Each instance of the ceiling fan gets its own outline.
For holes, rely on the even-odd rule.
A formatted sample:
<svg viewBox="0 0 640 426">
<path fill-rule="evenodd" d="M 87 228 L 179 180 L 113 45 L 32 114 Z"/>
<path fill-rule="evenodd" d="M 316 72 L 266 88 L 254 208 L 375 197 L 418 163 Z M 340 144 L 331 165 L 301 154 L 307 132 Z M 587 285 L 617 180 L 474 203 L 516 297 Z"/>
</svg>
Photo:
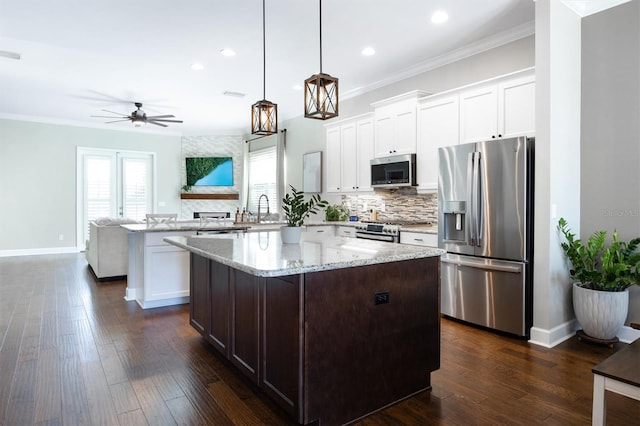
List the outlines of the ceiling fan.
<svg viewBox="0 0 640 426">
<path fill-rule="evenodd" d="M 138 127 L 145 123 L 148 123 L 164 127 L 169 127 L 165 123 L 183 123 L 183 120 L 172 120 L 168 118 L 176 117 L 173 115 L 163 115 L 149 116 L 141 109 L 143 104 L 139 102 L 135 102 L 134 105 L 138 108 L 128 115 L 117 112 L 106 110 L 101 110 L 110 113 L 118 115 L 116 116 L 93 116 L 91 117 L 108 118 L 113 118 L 118 120 L 106 122 L 107 124 L 112 123 L 126 121 L 131 121 L 137 127 Z"/>
</svg>

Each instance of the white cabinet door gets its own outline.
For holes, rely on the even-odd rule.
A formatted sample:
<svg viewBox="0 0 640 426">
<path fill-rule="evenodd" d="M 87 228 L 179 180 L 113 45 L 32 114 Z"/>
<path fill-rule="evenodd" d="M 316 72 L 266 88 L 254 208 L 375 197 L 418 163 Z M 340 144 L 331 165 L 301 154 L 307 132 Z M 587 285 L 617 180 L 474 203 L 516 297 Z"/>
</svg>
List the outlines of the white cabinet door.
<svg viewBox="0 0 640 426">
<path fill-rule="evenodd" d="M 397 105 L 389 105 L 375 111 L 375 158 L 393 155 L 411 154 L 416 152 L 416 105 L 415 100 L 399 102 Z"/>
<path fill-rule="evenodd" d="M 351 123 L 341 126 L 341 150 L 342 154 L 341 158 L 342 162 L 341 169 L 341 184 L 342 192 L 353 192 L 357 190 L 358 183 L 357 182 L 358 173 L 356 165 L 358 156 L 357 147 L 356 123 Z"/>
<path fill-rule="evenodd" d="M 337 236 L 348 237 L 355 237 L 355 227 L 349 226 L 340 225 L 336 226 L 336 234 Z"/>
<path fill-rule="evenodd" d="M 419 190 L 437 191 L 438 181 L 438 148 L 446 146 L 459 144 L 459 96 L 455 94 L 445 97 L 432 99 L 419 103 L 417 110 L 418 143 L 417 148 L 417 178 Z"/>
<path fill-rule="evenodd" d="M 497 86 L 491 85 L 464 91 L 460 93 L 460 137 L 461 143 L 475 142 L 500 137 L 497 133 Z"/>
<path fill-rule="evenodd" d="M 372 118 L 368 118 L 357 121 L 356 125 L 357 145 L 357 157 L 352 164 L 357 165 L 357 184 L 356 189 L 359 191 L 372 191 L 371 182 L 371 173 L 370 160 L 374 158 L 374 127 Z M 347 158 L 346 154 L 343 158 Z"/>
<path fill-rule="evenodd" d="M 341 192 L 341 160 L 342 156 L 341 151 L 341 128 L 339 127 L 328 128 L 326 134 L 326 174 L 325 178 L 326 182 L 326 192 Z"/>
<path fill-rule="evenodd" d="M 393 155 L 394 147 L 394 119 L 393 115 L 389 114 L 380 116 L 376 114 L 375 123 L 375 157 L 383 157 Z"/>
<path fill-rule="evenodd" d="M 408 244 L 422 246 L 437 247 L 437 234 L 422 233 L 416 232 L 409 232 L 400 230 L 400 244 Z"/>
<path fill-rule="evenodd" d="M 535 75 L 530 75 L 523 77 L 509 80 L 498 84 L 498 129 L 503 138 L 526 135 L 527 136 L 535 136 Z"/>
</svg>

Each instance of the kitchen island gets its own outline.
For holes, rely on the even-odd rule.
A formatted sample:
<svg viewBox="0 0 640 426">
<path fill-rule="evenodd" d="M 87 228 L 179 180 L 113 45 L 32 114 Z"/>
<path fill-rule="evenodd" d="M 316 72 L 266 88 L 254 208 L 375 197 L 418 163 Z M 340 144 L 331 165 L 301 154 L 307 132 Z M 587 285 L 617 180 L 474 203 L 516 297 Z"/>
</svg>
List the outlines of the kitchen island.
<svg viewBox="0 0 640 426">
<path fill-rule="evenodd" d="M 430 388 L 430 374 L 440 366 L 440 315 L 439 294 L 440 249 L 339 237 L 325 237 L 305 231 L 300 244 L 281 244 L 279 231 L 236 234 L 167 237 L 164 241 L 191 252 L 190 322 L 210 344 L 301 424 L 317 422 L 322 425 L 342 424 L 357 419 L 412 395 Z"/>
</svg>

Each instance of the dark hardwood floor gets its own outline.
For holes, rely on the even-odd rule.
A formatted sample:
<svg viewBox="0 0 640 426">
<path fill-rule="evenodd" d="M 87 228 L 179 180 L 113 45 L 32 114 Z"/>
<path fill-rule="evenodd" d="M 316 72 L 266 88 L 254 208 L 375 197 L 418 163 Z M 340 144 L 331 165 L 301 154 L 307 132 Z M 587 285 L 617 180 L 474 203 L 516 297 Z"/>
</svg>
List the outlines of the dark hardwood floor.
<svg viewBox="0 0 640 426">
<path fill-rule="evenodd" d="M 188 323 L 188 305 L 142 311 L 136 303 L 123 301 L 126 281 L 96 282 L 89 270 L 83 254 L 0 258 L 0 425 L 135 425 L 140 424 L 163 425 L 284 425 L 292 423 L 280 410 L 217 356 Z M 589 425 L 591 420 L 592 380 L 591 368 L 625 345 L 620 343 L 612 349 L 570 339 L 551 350 L 443 319 L 441 368 L 431 376 L 433 388 L 357 422 L 361 425 Z M 612 394 L 608 394 L 608 425 L 640 425 L 640 402 Z"/>
</svg>

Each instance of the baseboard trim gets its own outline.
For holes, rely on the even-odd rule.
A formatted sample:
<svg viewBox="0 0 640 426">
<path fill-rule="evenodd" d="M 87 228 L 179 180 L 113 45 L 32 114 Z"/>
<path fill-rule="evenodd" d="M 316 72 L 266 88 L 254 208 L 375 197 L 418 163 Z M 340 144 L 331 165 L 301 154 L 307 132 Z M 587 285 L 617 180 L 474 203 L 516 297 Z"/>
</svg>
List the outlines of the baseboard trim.
<svg viewBox="0 0 640 426">
<path fill-rule="evenodd" d="M 575 319 L 548 330 L 535 327 L 531 328 L 530 338 L 529 343 L 551 348 L 574 336 L 576 331 L 582 328 Z M 629 344 L 640 338 L 640 331 L 626 325 L 622 327 L 617 336 L 620 342 Z"/>
<path fill-rule="evenodd" d="M 579 328 L 578 322 L 574 319 L 557 326 L 549 330 L 536 327 L 532 327 L 530 333 L 530 338 L 529 343 L 534 344 L 548 348 L 551 348 L 559 344 L 572 337 Z"/>
<path fill-rule="evenodd" d="M 70 247 L 66 247 L 44 248 L 28 249 L 6 250 L 0 250 L 0 257 L 26 256 L 39 255 L 60 254 L 64 254 L 77 253 L 81 251 L 75 246 Z"/>
</svg>

